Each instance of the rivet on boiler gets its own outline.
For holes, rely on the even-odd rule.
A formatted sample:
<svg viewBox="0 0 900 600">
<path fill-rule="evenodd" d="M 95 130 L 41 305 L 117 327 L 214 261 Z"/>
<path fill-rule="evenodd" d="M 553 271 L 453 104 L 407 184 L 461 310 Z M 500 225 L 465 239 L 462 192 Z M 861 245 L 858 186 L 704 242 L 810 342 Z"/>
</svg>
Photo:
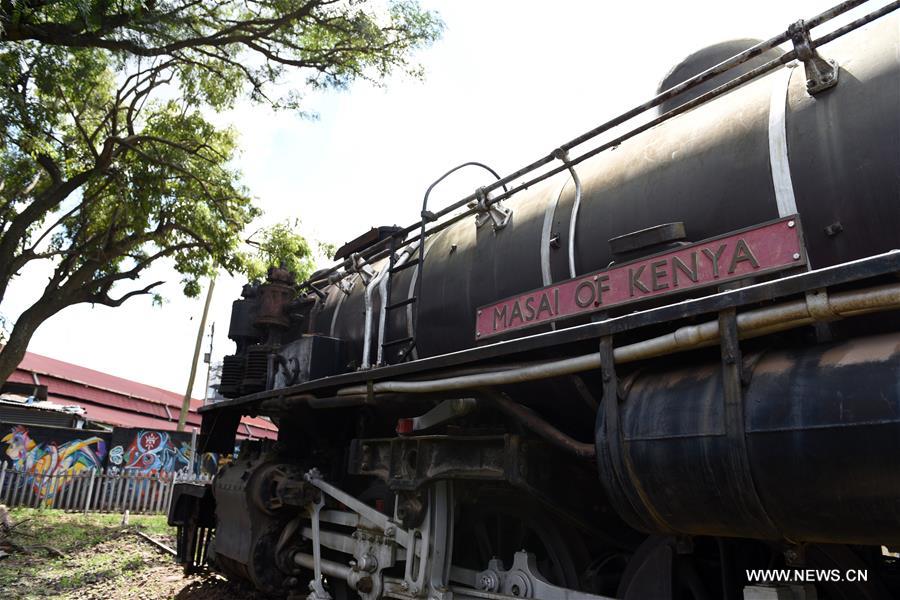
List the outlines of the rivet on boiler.
<svg viewBox="0 0 900 600">
<path fill-rule="evenodd" d="M 793 259 L 795 260 L 799 260 L 801 256 L 800 255 L 799 253 L 794 253 L 793 255 Z"/>
<path fill-rule="evenodd" d="M 790 228 L 794 228 L 795 226 L 795 221 L 793 220 L 791 220 L 787 222 L 787 226 Z"/>
</svg>

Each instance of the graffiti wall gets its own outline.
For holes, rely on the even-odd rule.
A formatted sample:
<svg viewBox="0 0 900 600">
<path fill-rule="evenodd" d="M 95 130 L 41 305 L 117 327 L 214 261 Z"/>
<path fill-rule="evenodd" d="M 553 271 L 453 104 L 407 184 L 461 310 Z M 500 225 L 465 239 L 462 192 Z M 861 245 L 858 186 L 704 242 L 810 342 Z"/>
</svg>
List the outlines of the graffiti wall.
<svg viewBox="0 0 900 600">
<path fill-rule="evenodd" d="M 69 481 L 68 477 L 92 470 L 100 471 L 105 467 L 110 437 L 109 433 L 84 430 L 29 426 L 16 424 L 0 423 L 0 459 L 9 467 L 30 476 L 21 480 L 21 485 L 32 485 L 38 497 L 50 500 L 63 489 Z"/>
<path fill-rule="evenodd" d="M 199 465 L 194 465 L 190 433 L 164 431 L 153 429 L 134 429 L 116 428 L 113 433 L 109 458 L 109 468 L 114 472 L 121 470 L 130 473 L 149 475 L 177 472 L 186 473 L 197 469 Z"/>
<path fill-rule="evenodd" d="M 112 473 L 124 471 L 146 475 L 172 472 L 214 475 L 221 465 L 231 461 L 231 456 L 214 453 L 201 453 L 193 462 L 192 437 L 190 433 L 143 429 L 115 428 L 110 432 L 34 426 L 0 422 L 0 463 L 5 462 L 8 468 L 40 474 L 74 474 L 87 469 L 104 470 L 109 468 Z"/>
<path fill-rule="evenodd" d="M 214 475 L 220 466 L 230 461 L 233 457 L 216 453 L 199 453 L 195 462 L 193 458 L 192 435 L 186 432 L 176 432 L 147 429 L 114 428 L 107 464 L 112 473 L 121 471 L 146 475 L 177 472 L 183 474 L 192 473 L 198 475 Z M 201 439 L 195 442 L 202 448 Z"/>
<path fill-rule="evenodd" d="M 28 486 L 47 505 L 71 483 L 72 476 L 91 471 L 104 471 L 110 475 L 121 474 L 145 476 L 180 474 L 184 476 L 214 475 L 222 465 L 232 461 L 233 456 L 214 453 L 201 453 L 193 460 L 192 437 L 191 433 L 144 429 L 114 428 L 112 432 L 34 426 L 0 422 L 0 464 L 26 475 L 7 480 L 6 486 Z M 146 486 L 147 482 L 137 480 L 131 485 Z"/>
<path fill-rule="evenodd" d="M 87 469 L 99 470 L 104 467 L 110 436 L 105 432 L 84 430 L 29 426 L 0 423 L 0 446 L 2 459 L 15 469 L 42 474 L 58 474 L 62 472 L 80 472 Z"/>
</svg>

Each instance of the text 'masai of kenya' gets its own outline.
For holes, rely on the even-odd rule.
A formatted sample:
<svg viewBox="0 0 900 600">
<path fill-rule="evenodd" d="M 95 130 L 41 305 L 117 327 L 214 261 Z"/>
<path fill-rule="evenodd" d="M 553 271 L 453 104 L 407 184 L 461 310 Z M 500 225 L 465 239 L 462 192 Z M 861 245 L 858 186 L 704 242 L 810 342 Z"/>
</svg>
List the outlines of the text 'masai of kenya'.
<svg viewBox="0 0 900 600">
<path fill-rule="evenodd" d="M 476 335 L 479 339 L 575 315 L 603 310 L 633 302 L 697 288 L 717 285 L 751 276 L 804 266 L 806 258 L 797 217 L 793 216 L 685 246 L 649 257 L 588 274 L 516 296 L 479 308 L 476 320 Z"/>
</svg>

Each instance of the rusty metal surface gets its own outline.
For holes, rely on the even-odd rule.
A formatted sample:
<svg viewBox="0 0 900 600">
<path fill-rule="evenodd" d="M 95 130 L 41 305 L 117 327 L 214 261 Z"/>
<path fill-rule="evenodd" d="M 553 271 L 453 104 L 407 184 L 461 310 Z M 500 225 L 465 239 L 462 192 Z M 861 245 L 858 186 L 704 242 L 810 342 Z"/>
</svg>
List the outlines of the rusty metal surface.
<svg viewBox="0 0 900 600">
<path fill-rule="evenodd" d="M 282 328 L 288 327 L 290 321 L 285 309 L 295 296 L 294 281 L 293 275 L 284 269 L 273 268 L 269 270 L 267 282 L 259 287 L 259 305 L 255 323 L 258 326 L 274 326 Z"/>
</svg>

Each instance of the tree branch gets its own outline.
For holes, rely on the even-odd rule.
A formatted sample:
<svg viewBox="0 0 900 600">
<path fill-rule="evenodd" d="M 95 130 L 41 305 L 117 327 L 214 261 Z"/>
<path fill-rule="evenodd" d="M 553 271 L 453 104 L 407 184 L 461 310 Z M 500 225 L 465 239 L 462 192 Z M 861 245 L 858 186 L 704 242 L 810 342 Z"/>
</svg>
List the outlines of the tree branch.
<svg viewBox="0 0 900 600">
<path fill-rule="evenodd" d="M 117 307 L 121 305 L 130 298 L 140 295 L 144 295 L 148 294 L 154 289 L 164 283 L 164 281 L 157 281 L 139 290 L 135 290 L 127 293 L 116 299 L 111 298 L 107 293 L 94 294 L 90 295 L 86 301 L 93 304 L 100 304 L 111 307 Z"/>
</svg>

